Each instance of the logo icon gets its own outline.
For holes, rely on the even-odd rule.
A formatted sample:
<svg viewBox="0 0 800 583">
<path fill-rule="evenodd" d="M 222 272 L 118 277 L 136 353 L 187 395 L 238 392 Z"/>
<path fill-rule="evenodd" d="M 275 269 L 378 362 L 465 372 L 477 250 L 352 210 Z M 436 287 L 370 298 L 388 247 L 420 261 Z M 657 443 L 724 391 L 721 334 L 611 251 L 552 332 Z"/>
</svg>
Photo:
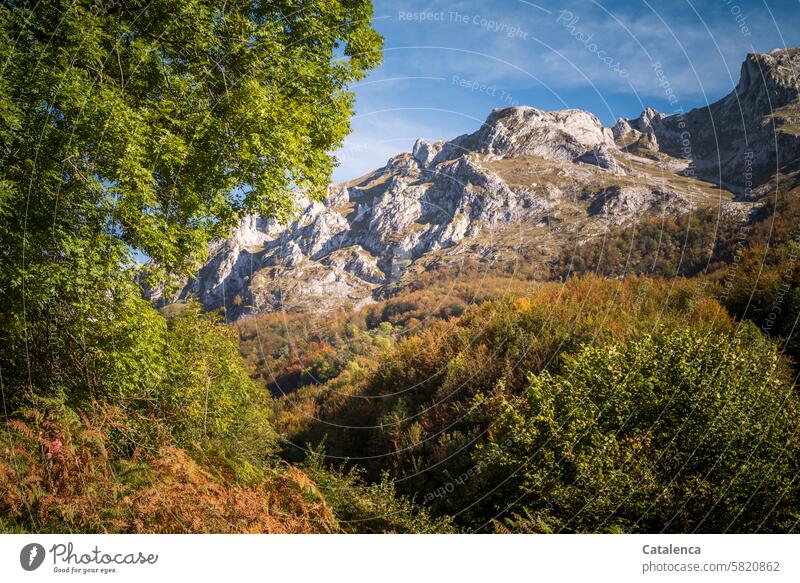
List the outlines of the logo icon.
<svg viewBox="0 0 800 583">
<path fill-rule="evenodd" d="M 43 546 L 37 543 L 30 543 L 23 547 L 20 553 L 20 563 L 23 569 L 27 571 L 33 571 L 40 567 L 45 558 L 45 550 Z"/>
</svg>

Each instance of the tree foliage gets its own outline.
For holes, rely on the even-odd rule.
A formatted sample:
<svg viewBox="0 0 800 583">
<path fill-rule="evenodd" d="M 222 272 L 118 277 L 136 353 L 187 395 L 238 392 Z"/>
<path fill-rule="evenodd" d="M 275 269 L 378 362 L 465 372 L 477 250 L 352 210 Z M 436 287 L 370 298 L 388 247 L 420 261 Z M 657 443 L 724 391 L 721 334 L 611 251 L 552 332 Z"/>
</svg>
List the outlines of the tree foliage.
<svg viewBox="0 0 800 583">
<path fill-rule="evenodd" d="M 4 299 L 0 319 L 4 380 L 13 393 L 23 386 L 53 390 L 52 375 L 37 376 L 37 361 L 49 368 L 51 351 L 67 353 L 56 365 L 62 369 L 71 358 L 81 374 L 86 366 L 113 367 L 122 374 L 130 361 L 142 357 L 150 338 L 153 319 L 137 301 L 133 249 L 152 258 L 147 274 L 151 281 L 163 281 L 166 273 L 188 274 L 204 256 L 209 238 L 226 232 L 243 213 L 254 212 L 284 218 L 293 208 L 292 188 L 318 191 L 326 184 L 334 161 L 330 154 L 348 132 L 352 95 L 346 87 L 379 61 L 381 40 L 370 26 L 371 4 L 367 0 L 253 2 L 249 1 L 53 2 L 12 2 L 0 14 L 0 143 L 0 294 Z M 132 338 L 138 324 L 142 340 Z"/>
<path fill-rule="evenodd" d="M 226 233 L 246 212 L 284 219 L 294 210 L 294 192 L 315 196 L 324 190 L 335 162 L 331 155 L 347 133 L 354 96 L 347 87 L 379 62 L 382 40 L 371 27 L 372 7 L 368 0 L 189 1 L 120 2 L 24 1 L 5 3 L 0 14 L 0 298 L 0 394 L 5 423 L 0 430 L 0 528 L 17 530 L 152 531 L 337 531 L 336 519 L 300 469 L 288 468 L 277 457 L 268 394 L 248 377 L 232 330 L 190 305 L 166 318 L 141 297 L 141 283 L 165 284 L 171 276 L 188 276 L 205 256 L 209 239 Z M 137 262 L 142 254 L 152 260 L 143 270 Z"/>
</svg>

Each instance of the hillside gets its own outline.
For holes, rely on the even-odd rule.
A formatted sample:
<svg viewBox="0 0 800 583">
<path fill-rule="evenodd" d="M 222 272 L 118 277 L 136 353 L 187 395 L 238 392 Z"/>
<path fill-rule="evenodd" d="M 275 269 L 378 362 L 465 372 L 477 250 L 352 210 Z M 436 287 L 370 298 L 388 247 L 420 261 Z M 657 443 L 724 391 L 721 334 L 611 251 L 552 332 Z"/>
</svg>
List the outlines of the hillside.
<svg viewBox="0 0 800 583">
<path fill-rule="evenodd" d="M 372 211 L 391 200 L 417 221 L 401 267 L 390 276 L 381 266 L 397 263 L 396 254 L 387 253 L 371 285 L 342 297 L 327 288 L 322 298 L 298 286 L 285 302 L 230 310 L 249 371 L 274 394 L 283 457 L 294 464 L 306 458 L 308 448 L 323 448 L 328 467 L 352 467 L 372 481 L 388 475 L 397 488 L 432 513 L 469 532 L 794 532 L 800 519 L 795 476 L 800 466 L 800 409 L 794 377 L 800 357 L 796 331 L 800 308 L 796 234 L 800 228 L 800 188 L 791 107 L 797 103 L 796 50 L 748 56 L 737 91 L 714 105 L 676 117 L 645 111 L 638 120 L 622 120 L 609 131 L 584 112 L 543 113 L 528 107 L 495 111 L 478 133 L 437 144 L 422 143 L 369 176 L 331 189 L 340 198 L 336 206 L 318 205 L 321 218 L 340 211 L 360 217 L 362 232 L 347 227 L 319 257 L 322 265 L 347 242 L 361 249 L 373 217 L 403 216 L 394 206 Z M 417 201 L 457 201 L 435 224 Z M 674 128 L 692 132 L 695 149 L 688 160 L 672 140 Z M 269 281 L 279 287 L 317 261 L 298 253 L 297 272 L 287 269 Z M 712 118 L 726 142 L 725 156 L 715 158 L 707 129 Z M 397 251 L 406 231 L 388 220 L 374 235 L 395 234 L 388 246 Z M 747 168 L 746 182 L 718 178 Z M 739 132 L 731 103 L 747 125 Z M 778 116 L 763 104 L 781 103 Z M 772 132 L 780 149 L 770 154 Z M 454 168 L 464 180 L 452 186 Z"/>
</svg>

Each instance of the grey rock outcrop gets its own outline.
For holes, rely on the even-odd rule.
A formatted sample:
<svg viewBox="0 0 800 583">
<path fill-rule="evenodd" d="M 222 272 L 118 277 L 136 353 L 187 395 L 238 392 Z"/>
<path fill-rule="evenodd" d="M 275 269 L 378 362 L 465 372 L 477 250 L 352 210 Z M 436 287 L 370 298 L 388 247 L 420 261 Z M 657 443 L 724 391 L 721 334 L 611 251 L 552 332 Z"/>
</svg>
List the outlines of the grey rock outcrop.
<svg viewBox="0 0 800 583">
<path fill-rule="evenodd" d="M 446 141 L 417 140 L 411 152 L 392 157 L 385 166 L 358 179 L 329 187 L 325 201 L 299 200 L 300 213 L 287 225 L 248 215 L 229 238 L 211 244 L 208 261 L 172 300 L 197 297 L 207 309 L 224 309 L 229 319 L 267 310 L 326 310 L 346 304 L 359 305 L 387 294 L 399 280 L 434 266 L 457 264 L 468 258 L 493 261 L 516 257 L 523 247 L 534 251 L 543 260 L 567 244 L 577 244 L 650 214 L 681 214 L 702 205 L 720 205 L 726 214 L 748 217 L 741 169 L 746 162 L 753 168 L 750 180 L 756 187 L 782 164 L 798 158 L 798 49 L 748 56 L 737 89 L 719 102 L 675 117 L 647 109 L 636 119 L 620 121 L 606 129 L 593 114 L 578 110 L 547 112 L 529 106 L 494 110 L 477 131 Z M 713 187 L 710 181 L 731 189 Z"/>
<path fill-rule="evenodd" d="M 611 171 L 616 175 L 624 174 L 625 172 L 617 161 L 615 157 L 613 149 L 606 144 L 604 144 L 594 148 L 589 152 L 578 158 L 579 161 L 596 165 L 600 167 Z"/>
<path fill-rule="evenodd" d="M 613 130 L 617 144 L 622 145 L 633 137 L 638 140 L 637 134 L 654 134 L 660 152 L 691 162 L 688 172 L 733 189 L 745 199 L 754 187 L 768 179 L 800 156 L 800 111 L 800 49 L 793 48 L 761 54 L 749 54 L 741 67 L 740 79 L 735 89 L 723 99 L 705 107 L 694 109 L 684 114 L 666 115 L 648 108 L 635 120 L 621 120 Z"/>
</svg>

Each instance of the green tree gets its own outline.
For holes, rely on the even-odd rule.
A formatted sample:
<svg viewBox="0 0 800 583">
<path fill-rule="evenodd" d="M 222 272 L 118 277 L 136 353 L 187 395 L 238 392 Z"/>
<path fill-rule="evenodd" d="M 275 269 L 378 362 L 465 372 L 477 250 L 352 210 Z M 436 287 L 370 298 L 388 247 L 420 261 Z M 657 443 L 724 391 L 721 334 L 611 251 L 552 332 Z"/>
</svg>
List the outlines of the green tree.
<svg viewBox="0 0 800 583">
<path fill-rule="evenodd" d="M 22 389 L 96 396 L 120 393 L 119 384 L 147 387 L 148 353 L 165 326 L 136 297 L 134 249 L 154 259 L 149 282 L 163 281 L 167 273 L 188 275 L 204 257 L 208 239 L 226 232 L 243 213 L 256 212 L 283 218 L 293 209 L 293 188 L 319 193 L 335 162 L 330 153 L 346 136 L 353 97 L 346 87 L 379 62 L 381 40 L 371 27 L 371 3 L 367 0 L 280 0 L 275 2 L 187 0 L 113 2 L 48 0 L 6 3 L 0 13 L 0 298 L 0 367 L 6 396 L 18 397 Z M 117 371 L 113 377 L 100 374 L 105 368 Z"/>
</svg>

